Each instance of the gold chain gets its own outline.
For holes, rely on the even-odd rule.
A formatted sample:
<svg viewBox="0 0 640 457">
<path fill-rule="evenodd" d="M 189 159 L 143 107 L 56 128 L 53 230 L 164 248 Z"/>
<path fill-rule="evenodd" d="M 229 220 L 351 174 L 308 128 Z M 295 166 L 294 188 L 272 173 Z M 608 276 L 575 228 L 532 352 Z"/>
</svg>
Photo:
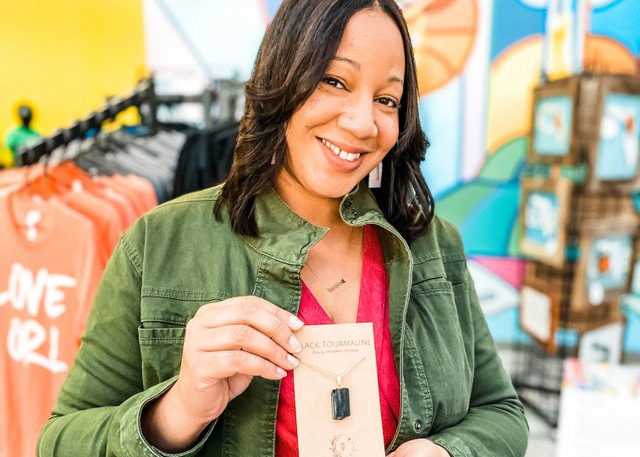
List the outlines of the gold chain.
<svg viewBox="0 0 640 457">
<path fill-rule="evenodd" d="M 340 280 L 328 287 L 324 287 L 323 281 L 311 266 L 310 262 L 307 261 L 305 264 L 309 269 L 310 272 L 315 276 L 318 281 L 322 286 L 324 288 L 330 293 L 334 292 L 336 289 L 347 282 L 345 278 L 344 279 L 344 274 L 346 270 L 346 261 L 341 274 Z M 353 237 L 354 227 L 355 226 L 351 226 L 351 229 L 347 246 L 347 254 Z"/>
<path fill-rule="evenodd" d="M 370 354 L 374 350 L 368 352 L 361 358 L 353 364 L 346 370 L 341 374 L 337 375 L 326 370 L 320 367 L 314 365 L 300 358 L 298 358 L 299 361 L 310 368 L 315 370 L 332 378 L 335 378 L 338 386 L 340 389 L 342 379 L 347 375 Z"/>
</svg>

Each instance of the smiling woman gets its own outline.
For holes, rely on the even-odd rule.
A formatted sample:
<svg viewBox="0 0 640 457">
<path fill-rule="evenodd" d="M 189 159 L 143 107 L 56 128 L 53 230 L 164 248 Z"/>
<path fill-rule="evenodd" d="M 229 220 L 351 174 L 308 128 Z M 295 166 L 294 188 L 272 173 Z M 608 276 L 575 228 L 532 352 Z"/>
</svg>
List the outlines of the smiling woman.
<svg viewBox="0 0 640 457">
<path fill-rule="evenodd" d="M 353 322 L 356 318 L 358 306 L 360 278 L 361 241 L 351 244 L 354 233 L 359 241 L 363 239 L 363 228 L 354 230 L 340 219 L 339 210 L 340 199 L 349 192 L 381 162 L 398 141 L 400 101 L 404 90 L 405 59 L 401 32 L 389 16 L 378 9 L 366 8 L 355 13 L 347 24 L 339 47 L 315 90 L 288 122 L 285 134 L 287 150 L 282 169 L 275 181 L 275 188 L 283 200 L 298 214 L 306 220 L 316 225 L 330 228 L 329 233 L 310 252 L 301 276 L 334 322 Z M 321 278 L 331 278 L 331 284 L 346 285 L 339 290 L 327 290 Z M 334 274 L 344 266 L 349 267 L 338 277 Z M 388 49 L 384 54 L 378 51 L 384 48 Z"/>
<path fill-rule="evenodd" d="M 357 12 L 348 23 L 336 55 L 316 89 L 305 103 L 291 116 L 286 133 L 288 151 L 283 172 L 276 183 L 281 195 L 297 191 L 304 194 L 303 201 L 316 208 L 316 199 L 340 198 L 351 190 L 386 156 L 398 139 L 399 127 L 398 113 L 403 92 L 402 78 L 405 68 L 402 37 L 396 25 L 386 14 L 376 10 L 367 9 Z M 385 47 L 387 52 L 379 53 Z"/>
<path fill-rule="evenodd" d="M 231 175 L 223 185 L 176 199 L 146 214 L 122 236 L 101 281 L 80 351 L 39 442 L 39 456 L 136 455 L 163 456 L 319 456 L 323 453 L 404 457 L 523 457 L 526 448 L 527 427 L 522 408 L 497 355 L 474 290 L 459 235 L 453 227 L 433 215 L 433 200 L 419 168 L 428 144 L 420 127 L 415 64 L 407 28 L 395 0 L 285 0 L 265 35 L 246 92 L 246 104 Z M 366 341 L 372 348 L 340 368 L 339 343 L 326 352 L 323 367 L 303 358 L 308 331 L 318 332 L 322 341 Z M 303 366 L 313 366 L 335 384 L 331 391 L 297 376 Z M 309 430 L 333 430 L 317 448 L 309 447 Z M 382 175 L 379 189 L 369 189 L 366 177 L 373 171 Z M 363 414 L 360 392 L 369 392 L 373 414 Z M 318 408 L 307 409 L 309 397 L 300 391 L 318 396 Z M 374 424 L 357 435 L 353 424 Z M 356 372 L 364 366 L 371 368 L 369 379 Z M 365 329 L 369 333 L 353 335 L 347 329 Z M 361 451 L 365 440 L 374 453 Z"/>
<path fill-rule="evenodd" d="M 387 120 L 396 116 L 397 138 L 388 147 L 381 167 L 390 172 L 383 175 L 382 187 L 374 192 L 385 216 L 404 235 L 409 239 L 423 232 L 433 216 L 433 199 L 418 166 L 424 159 L 428 143 L 420 126 L 416 69 L 408 30 L 400 10 L 395 2 L 364 0 L 344 2 L 332 0 L 319 0 L 315 2 L 283 2 L 266 33 L 258 54 L 246 92 L 247 100 L 246 115 L 242 124 L 232 172 L 216 207 L 218 212 L 226 201 L 235 202 L 230 208 L 232 225 L 238 232 L 252 235 L 256 234 L 254 221 L 251 215 L 254 199 L 274 183 L 287 159 L 287 147 L 291 147 L 287 132 L 299 111 L 308 112 L 315 99 L 332 104 L 331 112 L 350 107 L 339 119 L 340 124 L 357 122 L 356 129 L 377 128 L 380 110 L 373 108 L 387 106 Z M 337 93 L 332 101 L 320 94 L 329 95 L 327 85 L 344 92 L 342 96 Z M 342 141 L 344 147 L 362 146 L 363 140 Z M 344 77 L 357 78 L 353 83 L 330 71 L 344 72 Z M 381 79 L 384 86 L 373 87 L 373 77 Z M 366 164 L 355 173 L 366 176 Z M 354 83 L 367 84 L 372 87 L 351 87 Z M 352 24 L 350 20 L 358 11 L 360 17 Z M 371 168 L 378 163 L 369 158 Z M 395 175 L 404 176 L 401 180 L 394 180 Z M 350 38 L 343 37 L 350 30 Z M 332 139 L 339 143 L 342 137 Z M 384 89 L 393 90 L 385 95 Z"/>
</svg>

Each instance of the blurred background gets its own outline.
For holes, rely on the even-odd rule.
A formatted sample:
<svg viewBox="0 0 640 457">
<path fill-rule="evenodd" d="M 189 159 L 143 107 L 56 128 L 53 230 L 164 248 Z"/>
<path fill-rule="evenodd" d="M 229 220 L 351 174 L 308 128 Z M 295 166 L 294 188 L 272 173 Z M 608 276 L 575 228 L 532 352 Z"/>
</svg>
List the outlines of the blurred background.
<svg viewBox="0 0 640 457">
<path fill-rule="evenodd" d="M 640 116 L 640 0 L 405 0 L 400 2 L 411 32 L 419 74 L 421 123 L 431 143 L 422 170 L 436 199 L 436 213 L 460 229 L 485 315 L 504 361 L 528 409 L 533 433 L 528 456 L 578 456 L 640 455 L 639 441 L 621 433 L 640 419 L 637 411 L 615 402 L 639 405 L 640 330 L 640 268 L 634 271 L 637 255 L 638 123 Z M 259 43 L 281 0 L 48 0 L 4 1 L 0 18 L 0 54 L 3 65 L 0 88 L 0 196 L 23 186 L 23 170 L 37 177 L 43 159 L 81 152 L 84 157 L 75 164 L 90 175 L 135 174 L 151 181 L 157 203 L 194 189 L 186 183 L 197 181 L 202 188 L 221 181 L 228 170 L 242 107 L 242 84 L 249 76 Z M 6 245 L 0 267 L 0 287 L 6 291 L 15 252 Z M 134 218 L 121 208 L 120 231 Z M 589 397 L 561 396 L 564 391 L 589 391 Z M 9 319 L 8 309 L 0 294 L 0 319 Z M 16 357 L 3 354 L 0 360 L 9 370 Z M 15 405 L 0 413 L 6 420 L 20 408 Z M 150 157 L 119 158 L 132 150 Z M 205 156 L 207 164 L 193 171 L 193 163 Z M 593 439 L 585 450 L 578 437 Z M 149 160 L 160 157 L 162 165 L 149 166 Z M 626 161 L 617 163 L 614 154 L 623 154 Z M 578 423 L 588 415 L 593 424 Z"/>
</svg>

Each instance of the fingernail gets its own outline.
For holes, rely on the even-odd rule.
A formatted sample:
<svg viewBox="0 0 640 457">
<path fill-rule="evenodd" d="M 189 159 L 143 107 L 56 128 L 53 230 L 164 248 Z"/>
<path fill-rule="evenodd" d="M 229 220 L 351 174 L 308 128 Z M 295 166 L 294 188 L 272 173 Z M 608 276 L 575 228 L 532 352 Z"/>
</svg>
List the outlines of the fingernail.
<svg viewBox="0 0 640 457">
<path fill-rule="evenodd" d="M 289 319 L 291 326 L 297 329 L 301 328 L 304 324 L 300 319 L 293 315 L 290 315 Z"/>
<path fill-rule="evenodd" d="M 287 358 L 292 367 L 295 368 L 299 363 L 298 359 L 291 355 L 292 354 L 287 354 Z"/>
<path fill-rule="evenodd" d="M 299 352 L 301 349 L 301 345 L 298 341 L 294 336 L 291 336 L 290 340 L 289 341 L 290 346 L 293 350 L 293 352 Z"/>
<path fill-rule="evenodd" d="M 277 367 L 276 370 L 279 376 L 280 374 L 281 378 L 282 378 L 286 377 L 287 374 L 285 370 L 279 367 Z"/>
</svg>

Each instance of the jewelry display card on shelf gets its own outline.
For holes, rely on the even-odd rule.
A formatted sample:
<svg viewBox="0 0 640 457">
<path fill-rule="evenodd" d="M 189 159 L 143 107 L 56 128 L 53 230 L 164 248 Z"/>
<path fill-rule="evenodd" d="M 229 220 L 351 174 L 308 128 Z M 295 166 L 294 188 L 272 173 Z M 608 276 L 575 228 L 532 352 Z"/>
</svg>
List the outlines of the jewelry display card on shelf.
<svg viewBox="0 0 640 457">
<path fill-rule="evenodd" d="M 373 328 L 371 323 L 354 324 L 308 325 L 295 333 L 303 348 L 296 356 L 302 361 L 294 370 L 295 397 L 298 440 L 300 457 L 338 457 L 357 456 L 384 457 L 385 453 L 381 418 Z"/>
<path fill-rule="evenodd" d="M 640 367 L 599 363 L 583 363 L 576 359 L 565 359 L 557 435 L 556 457 L 604 457 L 635 456 L 639 455 L 640 445 L 640 435 L 637 430 L 640 419 Z"/>
</svg>

